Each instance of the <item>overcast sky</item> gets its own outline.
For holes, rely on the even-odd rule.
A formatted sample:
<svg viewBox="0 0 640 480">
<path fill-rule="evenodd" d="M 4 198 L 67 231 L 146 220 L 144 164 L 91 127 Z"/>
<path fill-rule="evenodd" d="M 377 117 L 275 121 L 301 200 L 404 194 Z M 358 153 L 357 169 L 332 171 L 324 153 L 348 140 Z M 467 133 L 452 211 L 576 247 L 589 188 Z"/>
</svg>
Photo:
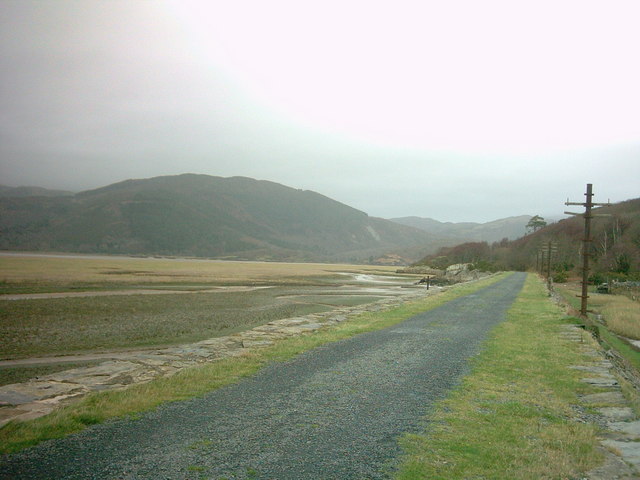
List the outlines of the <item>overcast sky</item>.
<svg viewBox="0 0 640 480">
<path fill-rule="evenodd" d="M 446 221 L 487 221 L 520 214 L 562 215 L 565 200 L 582 201 L 586 183 L 594 183 L 595 201 L 618 201 L 640 197 L 640 3 L 636 1 L 526 1 L 224 0 L 110 0 L 0 0 L 0 185 L 31 185 L 80 191 L 127 179 L 186 173 L 251 177 L 313 190 L 373 215 L 387 218 L 414 215 Z"/>
</svg>

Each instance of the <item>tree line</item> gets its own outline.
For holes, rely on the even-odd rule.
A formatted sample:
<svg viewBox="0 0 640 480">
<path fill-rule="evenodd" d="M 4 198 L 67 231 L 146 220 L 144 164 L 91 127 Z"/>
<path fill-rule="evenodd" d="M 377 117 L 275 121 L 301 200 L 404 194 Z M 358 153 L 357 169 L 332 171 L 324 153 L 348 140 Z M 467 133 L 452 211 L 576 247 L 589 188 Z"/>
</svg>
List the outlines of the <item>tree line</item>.
<svg viewBox="0 0 640 480">
<path fill-rule="evenodd" d="M 540 262 L 540 253 L 550 241 L 554 246 L 550 264 L 558 282 L 572 275 L 580 275 L 581 259 L 583 245 L 584 223 L 581 217 L 569 218 L 549 225 L 541 216 L 535 215 L 526 226 L 530 234 L 515 240 L 503 239 L 498 242 L 469 242 L 451 247 L 443 247 L 437 253 L 421 259 L 416 265 L 427 265 L 434 268 L 442 269 L 452 264 L 461 263 L 472 263 L 475 268 L 486 271 L 514 270 L 519 271 L 533 271 Z M 606 213 L 611 216 L 599 218 L 592 222 L 591 263 L 592 281 L 598 283 L 605 278 L 613 278 L 621 280 L 640 280 L 640 198 L 598 209 L 598 213 Z"/>
</svg>

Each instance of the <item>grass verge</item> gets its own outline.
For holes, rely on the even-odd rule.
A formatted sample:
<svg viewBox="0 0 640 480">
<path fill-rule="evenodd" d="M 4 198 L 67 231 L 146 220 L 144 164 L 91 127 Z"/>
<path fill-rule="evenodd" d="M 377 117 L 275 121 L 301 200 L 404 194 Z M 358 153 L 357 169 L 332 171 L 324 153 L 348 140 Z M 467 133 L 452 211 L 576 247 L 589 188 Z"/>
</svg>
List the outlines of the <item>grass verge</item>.
<svg viewBox="0 0 640 480">
<path fill-rule="evenodd" d="M 27 422 L 11 422 L 0 429 L 0 453 L 11 453 L 49 439 L 58 438 L 82 430 L 87 426 L 117 417 L 134 416 L 153 409 L 163 403 L 182 400 L 202 395 L 210 391 L 235 382 L 244 377 L 255 374 L 259 369 L 271 362 L 287 360 L 298 354 L 324 344 L 351 337 L 358 334 L 388 327 L 421 312 L 435 308 L 453 299 L 476 291 L 504 278 L 506 273 L 471 283 L 457 285 L 440 294 L 423 298 L 384 312 L 365 313 L 338 325 L 321 329 L 314 334 L 281 340 L 271 347 L 250 352 L 243 356 L 211 363 L 203 366 L 186 369 L 171 377 L 158 379 L 149 383 L 132 386 L 124 390 L 90 394 L 74 404 L 61 408 L 46 416 Z"/>
<path fill-rule="evenodd" d="M 534 275 L 529 275 L 525 287 L 509 312 L 507 321 L 495 328 L 481 353 L 474 361 L 472 372 L 464 378 L 460 386 L 436 408 L 426 433 L 406 435 L 402 442 L 406 455 L 397 476 L 398 480 L 431 479 L 530 479 L 573 478 L 599 464 L 600 458 L 596 451 L 596 426 L 573 422 L 570 405 L 576 403 L 576 392 L 588 392 L 590 387 L 579 381 L 580 373 L 567 367 L 585 362 L 574 345 L 563 342 L 558 334 L 560 325 L 567 322 L 559 308 L 548 300 L 544 286 Z"/>
</svg>

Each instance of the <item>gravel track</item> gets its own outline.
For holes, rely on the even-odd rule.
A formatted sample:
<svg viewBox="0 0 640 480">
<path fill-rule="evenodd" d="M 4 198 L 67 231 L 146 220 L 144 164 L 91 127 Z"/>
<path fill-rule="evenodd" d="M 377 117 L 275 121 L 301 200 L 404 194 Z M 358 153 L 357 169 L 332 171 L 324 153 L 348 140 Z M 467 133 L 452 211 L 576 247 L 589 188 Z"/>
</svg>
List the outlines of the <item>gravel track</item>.
<svg viewBox="0 0 640 480">
<path fill-rule="evenodd" d="M 388 479 L 399 453 L 398 436 L 425 428 L 432 405 L 450 390 L 468 370 L 468 359 L 476 353 L 490 329 L 505 319 L 505 314 L 522 288 L 526 274 L 515 274 L 491 286 L 409 319 L 391 328 L 361 335 L 312 350 L 287 362 L 271 365 L 254 377 L 213 392 L 202 398 L 166 405 L 136 420 L 111 421 L 67 438 L 50 442 L 0 460 L 0 478 L 5 479 L 232 479 Z"/>
</svg>

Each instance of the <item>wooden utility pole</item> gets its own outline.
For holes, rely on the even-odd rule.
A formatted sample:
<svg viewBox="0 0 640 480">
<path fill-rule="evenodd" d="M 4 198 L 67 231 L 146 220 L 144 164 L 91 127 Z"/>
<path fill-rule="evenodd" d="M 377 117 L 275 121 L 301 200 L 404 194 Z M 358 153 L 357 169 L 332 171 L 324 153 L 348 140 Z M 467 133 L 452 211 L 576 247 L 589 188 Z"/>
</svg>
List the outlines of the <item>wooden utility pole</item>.
<svg viewBox="0 0 640 480">
<path fill-rule="evenodd" d="M 555 242 L 547 241 L 544 245 L 540 247 L 537 253 L 536 262 L 536 269 L 544 276 L 546 272 L 547 283 L 550 290 L 551 288 L 551 264 L 552 256 L 556 254 L 557 250 L 557 246 Z"/>
<path fill-rule="evenodd" d="M 592 189 L 592 184 L 587 184 L 586 189 L 586 202 L 583 203 L 566 201 L 565 205 L 581 205 L 585 207 L 585 211 L 583 214 L 564 211 L 565 214 L 583 216 L 585 222 L 582 254 L 583 258 L 582 279 L 581 300 L 581 307 L 580 314 L 583 318 L 587 318 L 588 281 L 589 271 L 589 258 L 591 255 L 591 219 L 595 216 L 609 216 L 607 215 L 592 215 L 592 208 L 595 206 L 607 206 L 611 203 L 592 203 L 593 194 Z"/>
<path fill-rule="evenodd" d="M 552 255 L 557 252 L 557 246 L 553 241 L 548 241 L 547 244 L 547 282 L 549 290 L 553 289 L 552 288 L 551 267 L 551 261 Z"/>
</svg>

